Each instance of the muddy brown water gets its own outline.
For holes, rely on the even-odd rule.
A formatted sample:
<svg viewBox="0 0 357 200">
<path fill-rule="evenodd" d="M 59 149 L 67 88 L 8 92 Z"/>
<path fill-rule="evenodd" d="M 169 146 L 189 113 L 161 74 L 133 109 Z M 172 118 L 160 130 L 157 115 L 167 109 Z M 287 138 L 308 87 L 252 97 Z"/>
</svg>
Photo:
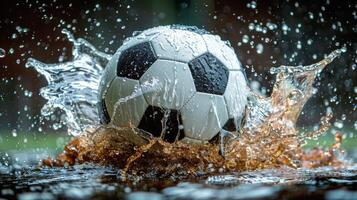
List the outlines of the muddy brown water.
<svg viewBox="0 0 357 200">
<path fill-rule="evenodd" d="M 38 167 L 38 156 L 44 156 L 28 153 L 16 153 L 8 155 L 8 159 L 0 164 L 0 199 L 117 199 L 357 199 L 357 165 L 346 166 L 342 168 L 324 167 L 313 169 L 302 168 L 298 169 L 292 169 L 287 167 L 232 173 L 219 173 L 207 176 L 203 175 L 191 179 L 175 176 L 163 178 L 152 177 L 152 178 L 129 177 L 127 181 L 123 182 L 120 176 L 120 171 L 115 168 L 105 167 L 89 164 L 85 164 L 68 167 L 52 168 Z M 356 151 L 348 154 L 356 157 Z M 26 155 L 26 163 L 20 158 Z M 10 157 L 17 157 L 20 162 Z"/>
</svg>

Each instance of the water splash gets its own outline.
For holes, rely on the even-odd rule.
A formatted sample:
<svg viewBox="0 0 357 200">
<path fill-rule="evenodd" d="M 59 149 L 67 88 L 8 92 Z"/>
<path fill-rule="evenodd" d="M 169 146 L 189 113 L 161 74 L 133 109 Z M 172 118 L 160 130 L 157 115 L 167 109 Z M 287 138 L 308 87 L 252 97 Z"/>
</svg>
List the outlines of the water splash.
<svg viewBox="0 0 357 200">
<path fill-rule="evenodd" d="M 304 153 L 301 147 L 306 137 L 316 137 L 325 131 L 329 125 L 328 120 L 330 116 L 325 117 L 319 131 L 301 136 L 295 126 L 296 122 L 304 105 L 314 92 L 312 85 L 316 77 L 326 65 L 346 50 L 341 48 L 333 52 L 320 62 L 306 66 L 283 66 L 276 68 L 272 68 L 271 73 L 276 74 L 276 80 L 271 97 L 263 97 L 251 91 L 245 121 L 238 137 L 224 137 L 230 133 L 222 133 L 220 139 L 220 145 L 212 144 L 190 145 L 179 142 L 170 145 L 159 139 L 146 140 L 139 136 L 136 130 L 131 127 L 123 128 L 108 126 L 98 128 L 97 99 L 99 82 L 103 67 L 110 59 L 111 55 L 100 52 L 83 39 L 75 39 L 69 32 L 63 31 L 73 44 L 73 60 L 66 63 L 54 64 L 45 64 L 33 59 L 29 59 L 26 66 L 33 67 L 47 79 L 48 85 L 41 90 L 41 95 L 48 101 L 41 111 L 44 116 L 54 115 L 54 111 L 58 108 L 64 111 L 66 115 L 65 122 L 72 134 L 79 136 L 66 146 L 64 153 L 59 155 L 58 160 L 45 160 L 44 164 L 61 166 L 66 163 L 71 164 L 86 162 L 95 162 L 103 164 L 112 164 L 123 169 L 121 174 L 125 176 L 127 171 L 147 171 L 146 166 L 154 166 L 150 169 L 156 169 L 147 174 L 166 174 L 181 173 L 190 175 L 199 173 L 212 172 L 222 169 L 227 171 L 250 170 L 287 166 L 292 167 L 310 166 L 311 162 L 307 160 L 315 158 L 317 154 L 324 158 L 317 166 L 341 164 L 334 154 L 334 146 L 325 157 L 324 151 L 314 152 L 310 154 Z M 145 93 L 164 87 L 154 79 L 145 84 L 140 91 L 136 90 L 130 95 L 118 100 L 114 107 L 117 107 L 122 103 Z M 147 159 L 142 159 L 142 154 L 146 154 Z M 216 112 L 214 107 L 211 112 Z M 219 155 L 224 152 L 224 157 Z M 96 129 L 88 129 L 89 126 Z"/>
<path fill-rule="evenodd" d="M 252 132 L 267 121 L 272 115 L 284 112 L 286 122 L 289 124 L 295 125 L 296 121 L 298 118 L 304 105 L 312 95 L 314 89 L 312 85 L 315 79 L 323 69 L 337 57 L 341 55 L 341 53 L 346 52 L 346 48 L 342 48 L 336 50 L 331 53 L 324 59 L 319 62 L 305 66 L 287 66 L 283 65 L 279 67 L 273 67 L 270 71 L 271 74 L 276 74 L 276 80 L 271 97 L 265 97 L 255 93 L 251 92 L 250 98 L 248 102 L 248 112 L 244 127 L 247 131 Z"/>
<path fill-rule="evenodd" d="M 26 67 L 32 67 L 46 78 L 48 85 L 42 88 L 41 89 L 40 95 L 48 101 L 43 107 L 41 111 L 42 116 L 52 116 L 57 109 L 64 111 L 65 117 L 63 122 L 68 128 L 69 133 L 73 135 L 77 135 L 85 130 L 89 126 L 98 125 L 99 121 L 96 107 L 99 82 L 103 69 L 112 56 L 99 51 L 92 45 L 84 39 L 75 39 L 71 33 L 66 30 L 61 31 L 66 35 L 68 39 L 73 45 L 72 56 L 73 54 L 73 60 L 64 63 L 48 64 L 43 63 L 33 58 L 29 58 L 26 64 Z"/>
<path fill-rule="evenodd" d="M 329 128 L 329 120 L 332 117 L 329 114 L 321 120 L 321 125 L 319 130 L 302 136 L 296 127 L 296 122 L 300 114 L 303 107 L 313 93 L 314 89 L 312 85 L 316 77 L 326 65 L 333 61 L 338 56 L 346 49 L 339 49 L 334 51 L 321 61 L 312 65 L 304 66 L 282 66 L 278 68 L 272 68 L 272 73 L 277 73 L 272 95 L 269 97 L 263 97 L 256 94 L 252 94 L 248 105 L 246 121 L 239 139 L 230 141 L 227 148 L 228 149 L 226 157 L 229 168 L 234 169 L 241 168 L 251 170 L 265 168 L 275 168 L 283 165 L 293 167 L 309 166 L 308 162 L 303 160 L 318 159 L 314 161 L 323 165 L 337 164 L 340 163 L 334 153 L 326 153 L 331 156 L 322 159 L 325 151 L 313 152 L 311 156 L 304 156 L 308 154 L 301 149 L 305 140 L 312 137 L 318 137 Z M 320 159 L 317 155 L 321 155 Z"/>
</svg>

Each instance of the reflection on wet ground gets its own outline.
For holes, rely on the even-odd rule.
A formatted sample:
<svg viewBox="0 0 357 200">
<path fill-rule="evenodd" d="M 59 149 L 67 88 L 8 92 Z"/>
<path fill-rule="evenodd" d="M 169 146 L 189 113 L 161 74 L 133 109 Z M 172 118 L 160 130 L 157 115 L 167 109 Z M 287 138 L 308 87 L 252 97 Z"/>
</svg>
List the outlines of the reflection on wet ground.
<svg viewBox="0 0 357 200">
<path fill-rule="evenodd" d="M 163 180 L 154 179 L 144 180 L 139 177 L 130 177 L 130 181 L 122 182 L 120 178 L 120 171 L 113 168 L 86 164 L 65 168 L 38 168 L 34 162 L 29 162 L 21 164 L 9 160 L 0 165 L 0 198 L 11 199 L 103 199 L 111 198 L 144 199 L 357 199 L 357 165 L 348 166 L 341 168 L 324 167 L 315 169 L 296 169 L 286 168 L 265 170 L 206 176 L 202 176 L 195 179 L 182 179 L 178 177 L 173 177 Z M 10 163 L 7 167 L 5 163 Z"/>
</svg>

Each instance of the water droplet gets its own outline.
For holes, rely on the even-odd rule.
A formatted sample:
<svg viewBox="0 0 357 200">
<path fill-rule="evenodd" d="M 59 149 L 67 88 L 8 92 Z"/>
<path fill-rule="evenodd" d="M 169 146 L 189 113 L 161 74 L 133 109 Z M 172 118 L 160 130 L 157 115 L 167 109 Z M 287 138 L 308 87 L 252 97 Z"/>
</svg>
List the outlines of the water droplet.
<svg viewBox="0 0 357 200">
<path fill-rule="evenodd" d="M 142 32 L 143 31 L 134 31 L 132 34 L 133 37 L 140 35 Z M 142 39 L 146 39 L 144 38 L 146 37 L 142 38 Z"/>
<path fill-rule="evenodd" d="M 242 42 L 244 43 L 248 43 L 249 41 L 249 36 L 248 35 L 244 35 L 242 38 Z"/>
<path fill-rule="evenodd" d="M 0 48 L 0 58 L 4 58 L 6 54 L 6 51 L 4 49 Z"/>
<path fill-rule="evenodd" d="M 17 130 L 15 129 L 12 130 L 12 135 L 13 137 L 17 137 Z"/>
<path fill-rule="evenodd" d="M 299 41 L 298 40 L 297 48 L 300 49 L 302 48 L 301 42 Z"/>
<path fill-rule="evenodd" d="M 340 129 L 343 128 L 344 124 L 340 121 L 336 121 L 335 123 L 334 121 L 334 125 L 335 127 Z"/>
<path fill-rule="evenodd" d="M 264 49 L 264 46 L 263 45 L 259 43 L 259 44 L 256 45 L 256 50 L 258 54 L 262 54 Z"/>
<path fill-rule="evenodd" d="M 277 28 L 277 25 L 273 23 L 269 22 L 267 22 L 266 25 L 270 30 L 273 30 Z"/>
<path fill-rule="evenodd" d="M 282 25 L 282 30 L 284 31 L 288 31 L 289 29 L 289 27 L 285 24 Z"/>
<path fill-rule="evenodd" d="M 32 92 L 28 90 L 25 90 L 24 93 L 25 96 L 28 97 L 32 97 Z"/>
<path fill-rule="evenodd" d="M 253 1 L 247 4 L 248 9 L 249 8 L 254 9 L 258 6 L 257 5 L 256 1 Z"/>
</svg>

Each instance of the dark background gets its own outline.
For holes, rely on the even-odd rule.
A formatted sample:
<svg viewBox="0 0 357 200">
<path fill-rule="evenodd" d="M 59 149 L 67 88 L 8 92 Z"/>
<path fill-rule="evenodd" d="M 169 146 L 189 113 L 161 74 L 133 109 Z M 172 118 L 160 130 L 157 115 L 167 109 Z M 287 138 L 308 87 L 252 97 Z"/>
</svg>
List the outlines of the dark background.
<svg viewBox="0 0 357 200">
<path fill-rule="evenodd" d="M 177 24 L 194 25 L 219 35 L 225 40 L 229 40 L 246 70 L 250 83 L 260 83 L 260 88 L 270 94 L 274 79 L 269 73 L 269 68 L 275 66 L 309 64 L 319 61 L 327 54 L 336 49 L 346 45 L 348 51 L 326 68 L 322 73 L 316 84 L 317 92 L 307 104 L 299 121 L 299 126 L 310 127 L 318 123 L 320 117 L 324 115 L 328 106 L 334 113 L 334 121 L 344 122 L 345 127 L 353 127 L 357 119 L 357 75 L 356 71 L 357 47 L 357 1 L 326 0 L 306 1 L 243 1 L 221 0 L 195 1 L 186 0 L 98 1 L 89 0 L 75 1 L 46 1 L 29 1 L 2 0 L 0 10 L 0 47 L 6 51 L 6 56 L 0 59 L 0 131 L 7 132 L 14 130 L 21 132 L 38 132 L 39 127 L 49 132 L 54 132 L 48 128 L 49 123 L 39 120 L 39 112 L 45 101 L 38 95 L 40 88 L 46 85 L 45 80 L 32 69 L 25 68 L 26 61 L 30 56 L 47 63 L 54 63 L 71 59 L 71 45 L 60 31 L 64 28 L 70 30 L 77 37 L 85 38 L 99 49 L 112 54 L 121 44 L 123 40 L 135 31 L 140 31 L 158 25 Z M 264 48 L 262 53 L 257 53 L 256 46 L 261 43 Z M 248 44 L 242 41 L 244 34 L 250 38 Z"/>
</svg>

